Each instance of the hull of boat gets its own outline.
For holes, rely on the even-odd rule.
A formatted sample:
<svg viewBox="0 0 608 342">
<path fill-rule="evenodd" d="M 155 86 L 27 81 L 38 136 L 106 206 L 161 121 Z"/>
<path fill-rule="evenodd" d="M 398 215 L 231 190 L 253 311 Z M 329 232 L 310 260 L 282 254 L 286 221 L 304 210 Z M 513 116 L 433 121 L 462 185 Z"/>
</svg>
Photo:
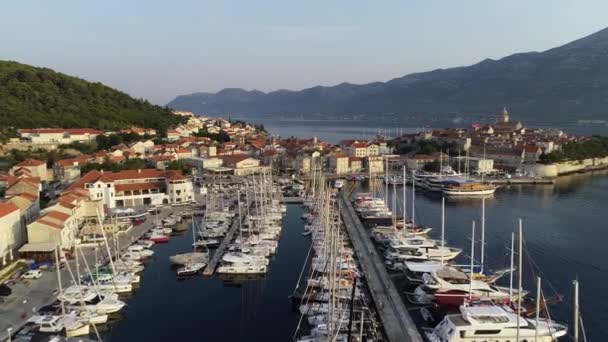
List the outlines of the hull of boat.
<svg viewBox="0 0 608 342">
<path fill-rule="evenodd" d="M 170 239 L 168 236 L 153 236 L 155 237 L 151 237 L 150 240 L 157 244 L 160 243 L 168 243 Z"/>
<path fill-rule="evenodd" d="M 463 197 L 472 196 L 485 196 L 494 194 L 496 190 L 495 188 L 490 188 L 492 189 L 478 190 L 470 190 L 448 189 L 444 189 L 442 190 L 443 194 L 450 196 L 459 196 Z"/>
<path fill-rule="evenodd" d="M 78 336 L 87 335 L 90 333 L 90 325 L 88 324 L 83 324 L 81 327 L 73 329 L 66 329 L 66 333 L 67 337 L 74 337 Z"/>
</svg>

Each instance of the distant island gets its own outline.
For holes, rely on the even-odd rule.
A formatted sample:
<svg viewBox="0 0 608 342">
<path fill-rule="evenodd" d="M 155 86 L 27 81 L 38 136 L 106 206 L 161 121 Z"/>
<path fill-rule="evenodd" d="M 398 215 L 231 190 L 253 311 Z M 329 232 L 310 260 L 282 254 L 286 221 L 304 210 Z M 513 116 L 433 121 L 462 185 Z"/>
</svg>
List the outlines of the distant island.
<svg viewBox="0 0 608 342">
<path fill-rule="evenodd" d="M 10 61 L 0 61 L 0 125 L 5 135 L 7 130 L 21 128 L 55 127 L 60 128 L 91 128 L 109 130 L 125 129 L 133 126 L 156 129 L 162 132 L 183 122 L 183 117 L 175 115 L 169 109 L 150 104 L 147 100 L 135 99 L 124 93 L 97 82 L 93 83 L 45 68 L 41 68 Z"/>
<path fill-rule="evenodd" d="M 167 105 L 174 109 L 188 110 L 209 115 L 244 114 L 265 114 L 284 117 L 300 118 L 305 117 L 326 117 L 330 115 L 347 115 L 371 118 L 388 115 L 402 118 L 408 116 L 457 119 L 464 115 L 484 115 L 495 112 L 500 105 L 508 105 L 510 109 L 525 116 L 527 120 L 552 123 L 559 122 L 575 122 L 579 120 L 605 120 L 608 114 L 608 29 L 598 32 L 565 45 L 542 52 L 519 53 L 498 60 L 486 59 L 474 65 L 411 74 L 385 82 L 375 82 L 361 85 L 346 83 L 328 87 L 318 86 L 298 91 L 280 90 L 267 93 L 255 90 L 249 91 L 237 88 L 224 89 L 216 93 L 198 93 L 178 96 Z"/>
</svg>

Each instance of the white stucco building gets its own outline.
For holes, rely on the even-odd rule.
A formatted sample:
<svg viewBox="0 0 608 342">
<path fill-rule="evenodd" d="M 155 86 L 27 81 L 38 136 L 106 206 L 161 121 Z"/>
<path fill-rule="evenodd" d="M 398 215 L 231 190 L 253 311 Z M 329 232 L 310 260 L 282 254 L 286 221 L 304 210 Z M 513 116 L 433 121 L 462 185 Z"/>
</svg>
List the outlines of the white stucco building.
<svg viewBox="0 0 608 342">
<path fill-rule="evenodd" d="M 0 266 L 3 266 L 14 259 L 15 255 L 16 249 L 22 245 L 23 241 L 20 214 L 20 209 L 14 204 L 9 202 L 0 203 Z"/>
<path fill-rule="evenodd" d="M 194 202 L 193 188 L 191 179 L 185 176 L 180 171 L 170 170 L 140 169 L 138 170 L 127 170 L 116 172 L 91 171 L 69 187 L 69 189 L 83 188 L 88 190 L 90 199 L 101 200 L 107 208 L 142 206 L 164 204 L 176 205 Z"/>
</svg>

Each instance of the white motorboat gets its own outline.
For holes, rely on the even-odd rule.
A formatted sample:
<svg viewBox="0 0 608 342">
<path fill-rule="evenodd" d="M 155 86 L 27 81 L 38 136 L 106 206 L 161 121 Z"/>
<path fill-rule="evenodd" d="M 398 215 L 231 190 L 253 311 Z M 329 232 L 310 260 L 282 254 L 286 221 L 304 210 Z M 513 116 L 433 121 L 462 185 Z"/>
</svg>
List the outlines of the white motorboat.
<svg viewBox="0 0 608 342">
<path fill-rule="evenodd" d="M 40 332 L 49 333 L 64 333 L 69 337 L 88 335 L 90 332 L 90 327 L 88 321 L 79 319 L 74 313 L 63 315 L 39 315 L 31 317 L 28 321 L 38 326 Z"/>
<path fill-rule="evenodd" d="M 425 337 L 432 342 L 448 342 L 483 341 L 493 341 L 501 342 L 514 341 L 518 338 L 522 341 L 552 342 L 566 335 L 567 327 L 548 319 L 527 319 L 521 317 L 511 309 L 505 306 L 484 305 L 480 306 L 463 306 L 460 307 L 460 313 L 447 315 L 435 328 L 425 330 Z"/>
<path fill-rule="evenodd" d="M 184 266 L 185 267 L 180 267 L 177 271 L 177 275 L 180 276 L 190 276 L 195 274 L 201 271 L 206 265 L 206 263 L 189 263 Z"/>
</svg>

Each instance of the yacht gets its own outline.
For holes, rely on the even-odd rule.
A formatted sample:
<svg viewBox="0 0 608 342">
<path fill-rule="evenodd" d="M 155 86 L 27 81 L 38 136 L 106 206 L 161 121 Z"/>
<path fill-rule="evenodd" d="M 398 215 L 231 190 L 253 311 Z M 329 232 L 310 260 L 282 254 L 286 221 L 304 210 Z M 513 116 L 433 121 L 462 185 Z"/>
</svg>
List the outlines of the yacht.
<svg viewBox="0 0 608 342">
<path fill-rule="evenodd" d="M 65 333 L 67 337 L 87 335 L 90 333 L 90 327 L 87 321 L 79 319 L 74 313 L 63 315 L 39 315 L 31 317 L 28 322 L 38 326 L 40 332 L 47 333 Z"/>
<path fill-rule="evenodd" d="M 443 194 L 450 196 L 459 196 L 463 197 L 472 196 L 478 196 L 491 195 L 495 193 L 497 186 L 490 184 L 486 184 L 478 182 L 472 181 L 458 181 L 453 180 L 449 181 L 446 181 L 444 186 L 442 189 Z"/>
<path fill-rule="evenodd" d="M 484 305 L 476 306 L 468 306 L 462 305 L 460 309 L 460 313 L 447 315 L 434 329 L 427 329 L 423 332 L 429 342 L 458 342 L 487 341 L 498 342 L 525 341 L 552 342 L 566 335 L 567 327 L 548 319 L 538 319 L 540 320 L 522 318 L 509 308 L 505 306 Z"/>
<path fill-rule="evenodd" d="M 180 276 L 190 276 L 195 274 L 202 270 L 206 265 L 205 263 L 189 263 L 184 266 L 179 268 L 177 271 L 177 275 Z"/>
<path fill-rule="evenodd" d="M 417 288 L 414 292 L 414 301 L 421 303 L 429 303 L 433 301 L 441 306 L 448 307 L 458 307 L 468 300 L 484 300 L 504 304 L 527 295 L 526 291 L 520 292 L 516 289 L 511 290 L 507 287 L 502 287 L 493 285 L 477 280 L 471 280 L 467 274 L 450 266 L 446 266 L 435 272 L 427 273 L 423 275 L 423 285 Z"/>
</svg>

